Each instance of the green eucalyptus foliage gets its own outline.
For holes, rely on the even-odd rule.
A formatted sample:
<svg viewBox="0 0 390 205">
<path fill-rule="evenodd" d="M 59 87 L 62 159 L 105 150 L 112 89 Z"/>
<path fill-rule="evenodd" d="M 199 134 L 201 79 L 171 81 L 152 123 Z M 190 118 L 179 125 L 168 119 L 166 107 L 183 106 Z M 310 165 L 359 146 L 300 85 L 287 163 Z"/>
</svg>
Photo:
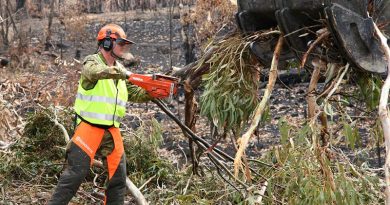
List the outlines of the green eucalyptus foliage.
<svg viewBox="0 0 390 205">
<path fill-rule="evenodd" d="M 285 119 L 281 118 L 279 122 L 279 127 L 282 140 L 282 145 L 271 150 L 262 160 L 267 162 L 273 164 L 273 167 L 262 168 L 260 172 L 268 179 L 268 186 L 266 190 L 266 197 L 263 198 L 263 204 L 277 204 L 276 199 L 287 204 L 324 204 L 350 205 L 357 204 L 384 204 L 384 197 L 380 185 L 380 177 L 376 174 L 352 165 L 348 161 L 339 150 L 326 150 L 307 139 L 312 135 L 319 134 L 314 131 L 320 128 L 305 125 L 299 129 L 289 125 Z"/>
<path fill-rule="evenodd" d="M 161 156 L 159 150 L 162 145 L 163 139 L 162 134 L 163 131 L 161 125 L 154 119 L 148 121 L 144 121 L 140 127 L 129 135 L 124 135 L 124 143 L 127 161 L 127 169 L 129 178 L 139 187 L 151 179 L 142 191 L 147 199 L 152 204 L 218 204 L 233 200 L 232 188 L 223 183 L 219 177 L 215 175 L 215 170 L 205 173 L 205 176 L 201 177 L 192 174 L 191 167 L 180 171 L 173 165 L 171 161 Z"/>
<path fill-rule="evenodd" d="M 375 74 L 365 73 L 360 73 L 360 71 L 357 75 L 357 84 L 360 90 L 360 92 L 359 93 L 364 100 L 368 109 L 370 110 L 374 110 L 379 104 L 381 89 L 383 83 L 380 76 Z"/>
<path fill-rule="evenodd" d="M 128 173 L 131 179 L 133 180 L 141 186 L 145 181 L 154 176 L 154 181 L 155 183 L 158 179 L 160 183 L 168 180 L 172 173 L 174 168 L 170 162 L 159 155 L 158 150 L 162 143 L 163 142 L 161 125 L 154 119 L 143 123 L 131 136 L 127 136 L 124 132 L 124 142 L 126 157 L 126 164 Z"/>
<path fill-rule="evenodd" d="M 66 143 L 63 133 L 57 125 L 56 127 L 52 120 L 56 117 L 51 109 L 43 109 L 29 114 L 25 128 L 21 139 L 18 140 L 11 148 L 9 153 L 0 153 L 0 158 L 5 159 L 0 161 L 0 175 L 5 177 L 8 180 L 32 180 L 30 179 L 41 180 L 51 182 L 56 174 L 60 172 L 66 151 L 60 147 L 65 147 Z M 57 120 L 62 123 L 69 132 L 72 127 L 72 117 L 71 110 L 65 109 L 57 114 L 58 118 Z"/>
<path fill-rule="evenodd" d="M 237 34 L 211 45 L 216 48 L 211 58 L 206 61 L 203 59 L 200 60 L 199 67 L 205 64 L 210 65 L 209 73 L 204 75 L 202 79 L 205 90 L 201 98 L 201 114 L 206 116 L 219 128 L 225 127 L 229 129 L 239 129 L 244 121 L 246 122 L 258 103 L 258 99 L 259 73 L 258 69 L 254 63 L 255 61 L 249 50 L 250 41 L 245 40 Z"/>
</svg>

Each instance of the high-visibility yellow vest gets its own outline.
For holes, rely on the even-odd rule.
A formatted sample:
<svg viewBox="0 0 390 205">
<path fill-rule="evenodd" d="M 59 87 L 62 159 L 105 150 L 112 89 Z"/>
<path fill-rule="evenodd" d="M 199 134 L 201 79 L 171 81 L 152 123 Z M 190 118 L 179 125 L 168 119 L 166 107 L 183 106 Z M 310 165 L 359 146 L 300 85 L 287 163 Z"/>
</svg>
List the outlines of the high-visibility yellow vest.
<svg viewBox="0 0 390 205">
<path fill-rule="evenodd" d="M 86 90 L 82 87 L 82 83 L 80 78 L 74 109 L 76 113 L 83 119 L 93 124 L 119 127 L 121 120 L 125 115 L 126 109 L 126 103 L 128 99 L 128 93 L 125 80 L 118 80 L 116 85 L 113 79 L 108 79 L 98 80 L 94 88 Z M 99 56 L 99 63 L 104 63 Z M 80 120 L 79 118 L 77 124 Z"/>
</svg>

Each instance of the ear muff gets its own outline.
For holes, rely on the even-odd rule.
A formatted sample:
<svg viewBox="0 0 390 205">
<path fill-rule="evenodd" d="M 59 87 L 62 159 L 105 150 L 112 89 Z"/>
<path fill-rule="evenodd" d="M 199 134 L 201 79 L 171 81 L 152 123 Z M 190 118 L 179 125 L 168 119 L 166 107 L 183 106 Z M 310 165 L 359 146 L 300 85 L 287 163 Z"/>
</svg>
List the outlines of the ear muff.
<svg viewBox="0 0 390 205">
<path fill-rule="evenodd" d="M 109 51 L 113 48 L 113 41 L 110 36 L 111 34 L 111 30 L 108 29 L 106 32 L 106 36 L 103 41 L 102 44 L 104 50 Z"/>
</svg>

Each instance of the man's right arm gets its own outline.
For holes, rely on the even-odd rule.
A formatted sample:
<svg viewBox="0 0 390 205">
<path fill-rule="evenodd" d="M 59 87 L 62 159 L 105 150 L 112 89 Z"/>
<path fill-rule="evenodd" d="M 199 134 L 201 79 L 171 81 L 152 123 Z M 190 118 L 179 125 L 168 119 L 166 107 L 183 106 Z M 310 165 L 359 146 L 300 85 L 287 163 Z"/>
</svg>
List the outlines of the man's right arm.
<svg viewBox="0 0 390 205">
<path fill-rule="evenodd" d="M 95 58 L 99 56 L 90 55 L 85 58 L 83 64 L 83 68 L 81 73 L 82 87 L 87 90 L 93 88 L 99 79 L 126 79 L 126 70 L 122 67 L 112 66 L 108 66 L 103 63 L 101 63 Z"/>
<path fill-rule="evenodd" d="M 100 63 L 98 59 L 96 59 L 97 55 L 90 55 L 85 58 L 83 64 L 83 69 L 81 73 L 81 77 L 82 87 L 86 90 L 92 89 L 96 84 L 98 80 L 103 79 L 127 79 L 132 72 L 127 71 L 123 66 L 108 66 L 105 64 Z M 146 102 L 152 99 L 146 91 L 140 87 L 133 85 L 130 82 L 127 86 L 128 90 L 128 97 L 129 101 L 139 103 Z"/>
</svg>

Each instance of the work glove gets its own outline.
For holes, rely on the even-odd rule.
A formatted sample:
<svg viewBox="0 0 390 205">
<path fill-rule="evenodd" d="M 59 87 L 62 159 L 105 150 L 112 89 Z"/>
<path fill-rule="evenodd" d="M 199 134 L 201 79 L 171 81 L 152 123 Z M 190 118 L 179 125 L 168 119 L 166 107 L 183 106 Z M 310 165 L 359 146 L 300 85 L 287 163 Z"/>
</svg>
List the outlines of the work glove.
<svg viewBox="0 0 390 205">
<path fill-rule="evenodd" d="M 108 66 L 108 70 L 109 74 L 114 75 L 118 74 L 120 75 L 120 79 L 125 79 L 129 78 L 127 76 L 129 71 L 123 67 L 117 66 Z"/>
</svg>

